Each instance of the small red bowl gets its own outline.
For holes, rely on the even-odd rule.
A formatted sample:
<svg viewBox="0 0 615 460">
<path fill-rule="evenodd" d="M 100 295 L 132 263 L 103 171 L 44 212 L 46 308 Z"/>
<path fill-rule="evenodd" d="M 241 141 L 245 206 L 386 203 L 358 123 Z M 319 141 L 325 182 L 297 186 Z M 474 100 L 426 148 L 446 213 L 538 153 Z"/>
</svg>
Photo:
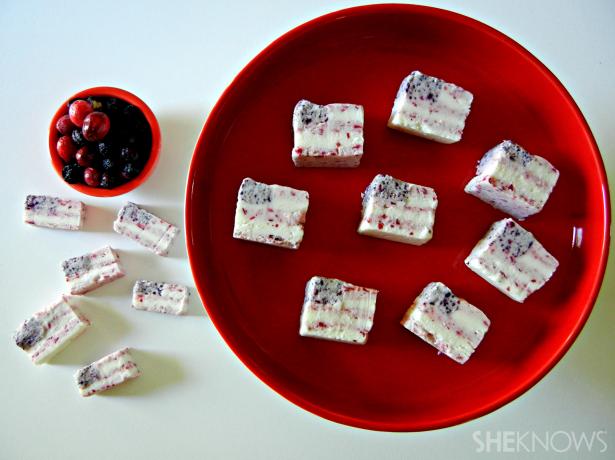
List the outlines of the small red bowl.
<svg viewBox="0 0 615 460">
<path fill-rule="evenodd" d="M 155 116 L 149 107 L 139 98 L 130 92 L 115 87 L 95 87 L 78 92 L 66 100 L 56 112 L 51 121 L 49 132 L 49 149 L 53 168 L 65 184 L 78 191 L 91 196 L 106 197 L 118 196 L 133 190 L 147 180 L 153 171 L 158 161 L 161 143 L 160 127 Z M 135 106 L 143 113 L 151 129 L 152 143 L 149 159 L 140 174 L 133 179 L 113 189 L 96 188 L 83 184 L 70 184 L 64 181 L 62 174 L 64 163 L 57 153 L 56 145 L 60 135 L 56 128 L 57 120 L 67 113 L 67 103 L 71 100 L 90 97 L 115 97 Z"/>
</svg>

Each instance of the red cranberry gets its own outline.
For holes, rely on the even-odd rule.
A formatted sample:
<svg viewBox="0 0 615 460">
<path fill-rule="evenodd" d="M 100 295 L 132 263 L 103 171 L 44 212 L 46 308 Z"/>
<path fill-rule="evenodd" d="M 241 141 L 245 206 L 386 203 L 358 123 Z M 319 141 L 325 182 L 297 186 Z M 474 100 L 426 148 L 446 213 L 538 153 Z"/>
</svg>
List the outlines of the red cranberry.
<svg viewBox="0 0 615 460">
<path fill-rule="evenodd" d="M 76 152 L 77 148 L 72 141 L 71 137 L 66 135 L 59 138 L 57 142 L 57 152 L 60 157 L 67 163 L 71 161 L 74 156 Z"/>
<path fill-rule="evenodd" d="M 86 184 L 93 187 L 97 187 L 100 185 L 100 181 L 101 179 L 99 171 L 91 167 L 89 167 L 85 169 L 84 174 L 84 180 Z"/>
<path fill-rule="evenodd" d="M 69 110 L 69 115 L 70 119 L 75 126 L 80 127 L 83 125 L 84 120 L 88 114 L 92 113 L 93 111 L 92 105 L 88 102 L 84 100 L 76 100 L 70 105 Z"/>
<path fill-rule="evenodd" d="M 93 152 L 90 152 L 87 146 L 85 146 L 76 151 L 75 158 L 79 166 L 86 167 L 90 166 L 93 164 L 95 157 Z"/>
<path fill-rule="evenodd" d="M 56 124 L 56 127 L 60 134 L 65 135 L 71 135 L 72 131 L 75 127 L 75 126 L 71 121 L 69 115 L 65 115 L 58 119 L 58 120 Z"/>
<path fill-rule="evenodd" d="M 85 138 L 89 141 L 100 141 L 106 136 L 110 128 L 110 121 L 107 115 L 102 112 L 93 112 L 88 114 L 83 121 L 82 131 Z"/>
</svg>

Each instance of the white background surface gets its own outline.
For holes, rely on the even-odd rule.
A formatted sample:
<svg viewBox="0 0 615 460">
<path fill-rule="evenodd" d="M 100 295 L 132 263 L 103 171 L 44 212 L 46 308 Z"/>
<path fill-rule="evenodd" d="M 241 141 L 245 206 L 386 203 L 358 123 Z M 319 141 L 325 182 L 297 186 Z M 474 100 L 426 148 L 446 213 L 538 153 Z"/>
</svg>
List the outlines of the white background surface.
<svg viewBox="0 0 615 460">
<path fill-rule="evenodd" d="M 167 259 L 154 256 L 110 231 L 114 214 L 126 198 L 142 204 L 171 221 L 182 225 L 185 179 L 192 151 L 206 115 L 235 74 L 258 52 L 278 36 L 308 19 L 359 2 L 295 1 L 170 2 L 84 1 L 4 1 L 0 9 L 0 109 L 2 117 L 0 186 L 4 195 L 0 289 L 4 296 L 0 310 L 1 375 L 0 382 L 0 459 L 147 459 L 238 458 L 263 459 L 292 458 L 487 458 L 506 454 L 476 453 L 475 430 L 485 440 L 486 431 L 533 431 L 540 436 L 560 430 L 578 434 L 606 430 L 607 452 L 598 442 L 589 453 L 582 449 L 582 458 L 615 458 L 615 369 L 612 334 L 615 323 L 615 274 L 613 260 L 595 309 L 574 347 L 547 377 L 519 399 L 492 414 L 457 427 L 425 433 L 375 433 L 337 425 L 295 407 L 257 380 L 230 351 L 202 311 L 198 296 L 192 296 L 189 316 L 176 318 L 130 310 L 128 293 L 136 277 L 179 281 L 194 287 L 182 237 Z M 529 49 L 558 76 L 577 101 L 594 132 L 612 181 L 615 173 L 615 135 L 612 112 L 615 105 L 615 1 L 473 1 L 436 1 L 427 3 L 467 14 L 501 30 Z M 47 125 L 58 104 L 77 90 L 98 85 L 117 86 L 132 91 L 145 100 L 158 116 L 163 136 L 161 160 L 150 180 L 131 194 L 115 199 L 97 199 L 78 195 L 62 183 L 48 164 Z M 58 262 L 106 244 L 118 247 L 129 276 L 88 295 L 82 309 L 95 325 L 50 365 L 35 368 L 9 338 L 19 322 L 54 299 L 65 288 Z M 134 346 L 145 376 L 104 396 L 84 400 L 78 396 L 72 376 L 76 369 L 124 345 Z M 27 227 L 21 220 L 23 201 L 28 192 L 80 198 L 92 206 L 84 232 L 75 233 Z M 539 445 L 533 455 L 521 450 L 510 458 L 580 458 L 576 452 L 546 452 Z M 568 443 L 563 435 L 554 444 L 559 450 Z"/>
</svg>

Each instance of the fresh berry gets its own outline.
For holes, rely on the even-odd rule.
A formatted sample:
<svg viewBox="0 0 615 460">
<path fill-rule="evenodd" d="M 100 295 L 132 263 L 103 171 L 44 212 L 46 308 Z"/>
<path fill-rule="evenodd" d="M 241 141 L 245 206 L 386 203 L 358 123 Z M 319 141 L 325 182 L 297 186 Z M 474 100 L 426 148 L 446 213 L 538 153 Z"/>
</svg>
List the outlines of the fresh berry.
<svg viewBox="0 0 615 460">
<path fill-rule="evenodd" d="M 73 143 L 79 147 L 83 146 L 86 144 L 86 140 L 83 135 L 81 129 L 77 128 L 73 130 L 71 135 Z"/>
<path fill-rule="evenodd" d="M 56 129 L 63 135 L 70 135 L 75 127 L 75 126 L 71 121 L 69 115 L 65 115 L 61 117 L 57 121 L 56 125 Z"/>
<path fill-rule="evenodd" d="M 99 171 L 91 167 L 87 167 L 83 173 L 83 177 L 86 184 L 93 187 L 97 187 L 100 185 L 101 177 Z"/>
<path fill-rule="evenodd" d="M 77 149 L 70 136 L 63 136 L 58 139 L 57 144 L 57 153 L 66 163 L 70 162 L 73 158 L 77 150 Z"/>
<path fill-rule="evenodd" d="M 131 147 L 126 147 L 122 148 L 120 153 L 120 157 L 123 161 L 128 163 L 137 161 L 139 157 L 137 150 Z"/>
<path fill-rule="evenodd" d="M 111 117 L 117 116 L 121 113 L 123 106 L 123 102 L 115 98 L 107 98 L 104 105 L 104 111 Z"/>
<path fill-rule="evenodd" d="M 123 166 L 121 173 L 122 177 L 127 180 L 133 179 L 135 177 L 140 173 L 140 169 L 139 169 L 132 163 L 128 163 Z"/>
<path fill-rule="evenodd" d="M 114 169 L 116 165 L 116 161 L 111 158 L 106 158 L 102 160 L 101 165 L 103 170 L 108 171 Z"/>
<path fill-rule="evenodd" d="M 80 182 L 81 178 L 83 177 L 82 168 L 75 164 L 68 164 L 63 167 L 62 172 L 63 179 L 68 183 L 72 184 Z"/>
<path fill-rule="evenodd" d="M 100 141 L 106 136 L 110 128 L 110 121 L 108 116 L 102 112 L 92 112 L 86 116 L 83 122 L 82 131 L 85 138 L 89 141 Z"/>
<path fill-rule="evenodd" d="M 98 153 L 103 157 L 106 158 L 114 156 L 114 149 L 113 144 L 107 141 L 103 142 L 101 142 L 97 144 Z"/>
<path fill-rule="evenodd" d="M 75 158 L 78 165 L 83 167 L 87 167 L 92 165 L 95 159 L 95 156 L 93 152 L 91 152 L 87 146 L 83 146 L 75 153 Z"/>
<path fill-rule="evenodd" d="M 85 100 L 80 99 L 75 101 L 70 105 L 69 109 L 69 113 L 70 119 L 75 126 L 81 127 L 87 115 L 93 112 L 93 108 L 91 104 Z"/>
<path fill-rule="evenodd" d="M 109 189 L 115 187 L 117 183 L 117 181 L 114 175 L 108 172 L 104 172 L 101 176 L 100 185 L 100 187 Z"/>
</svg>

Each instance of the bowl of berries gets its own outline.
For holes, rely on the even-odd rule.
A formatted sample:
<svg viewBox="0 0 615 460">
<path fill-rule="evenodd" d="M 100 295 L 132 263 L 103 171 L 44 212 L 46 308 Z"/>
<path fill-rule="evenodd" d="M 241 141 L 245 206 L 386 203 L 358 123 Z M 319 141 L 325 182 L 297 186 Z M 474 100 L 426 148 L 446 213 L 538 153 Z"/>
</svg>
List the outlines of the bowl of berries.
<svg viewBox="0 0 615 460">
<path fill-rule="evenodd" d="M 157 163 L 161 142 L 160 128 L 154 114 L 144 102 L 132 93 L 114 87 L 95 87 L 78 92 L 65 102 L 55 114 L 51 122 L 49 133 L 49 146 L 52 164 L 59 176 L 70 186 L 78 191 L 91 196 L 105 197 L 121 195 L 135 189 L 149 177 Z"/>
</svg>

